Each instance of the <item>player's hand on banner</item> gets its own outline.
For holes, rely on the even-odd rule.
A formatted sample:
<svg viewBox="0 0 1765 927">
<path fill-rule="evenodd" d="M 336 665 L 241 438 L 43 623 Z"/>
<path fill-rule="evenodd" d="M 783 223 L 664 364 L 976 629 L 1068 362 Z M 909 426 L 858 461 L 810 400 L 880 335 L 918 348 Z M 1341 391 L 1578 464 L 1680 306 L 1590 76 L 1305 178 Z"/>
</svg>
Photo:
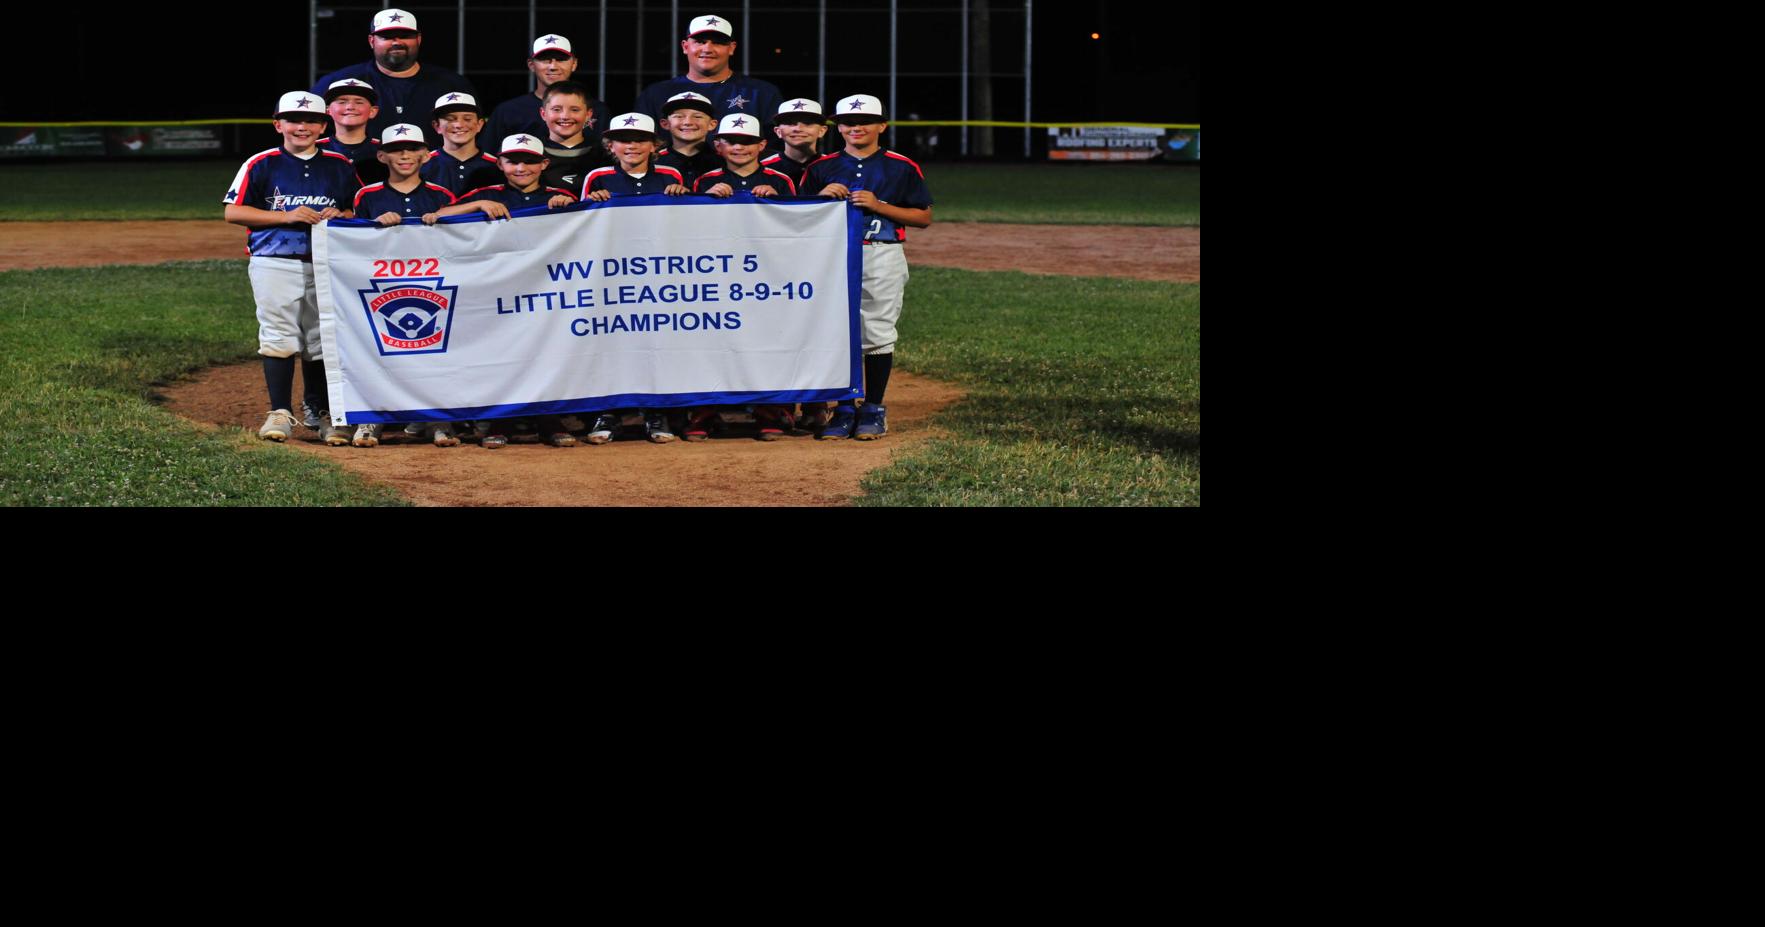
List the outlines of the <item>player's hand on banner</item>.
<svg viewBox="0 0 1765 927">
<path fill-rule="evenodd" d="M 548 208 L 559 208 L 568 206 L 578 202 L 575 198 L 562 194 L 552 196 L 548 201 Z"/>
<path fill-rule="evenodd" d="M 874 191 L 860 190 L 850 193 L 849 202 L 853 205 L 866 210 L 873 210 L 879 201 Z"/>
<path fill-rule="evenodd" d="M 689 191 L 684 185 L 678 184 L 671 184 L 666 187 L 664 191 L 665 195 L 675 196 L 686 195 Z"/>
<path fill-rule="evenodd" d="M 762 198 L 774 196 L 778 192 L 769 186 L 759 186 L 752 190 L 751 193 L 754 197 Z"/>
<path fill-rule="evenodd" d="M 718 183 L 705 192 L 713 196 L 721 198 L 726 198 L 732 196 L 734 192 L 732 187 L 726 183 Z"/>
<path fill-rule="evenodd" d="M 402 220 L 401 216 L 397 213 L 390 210 L 376 217 L 375 220 L 379 225 L 388 227 L 401 224 Z M 429 217 L 426 215 L 425 220 L 427 221 Z"/>
<path fill-rule="evenodd" d="M 819 195 L 837 199 L 847 199 L 852 193 L 846 186 L 836 183 L 826 185 L 822 190 Z"/>
<path fill-rule="evenodd" d="M 318 214 L 321 221 L 345 217 L 345 213 L 340 209 L 336 207 L 327 207 Z"/>
<path fill-rule="evenodd" d="M 424 224 L 432 226 L 438 221 L 439 216 L 437 212 L 432 212 L 422 215 L 421 220 Z"/>
<path fill-rule="evenodd" d="M 506 219 L 510 218 L 509 208 L 498 202 L 486 200 L 487 201 L 481 201 L 477 204 L 484 213 L 491 219 Z"/>
<path fill-rule="evenodd" d="M 605 202 L 611 198 L 611 191 L 604 190 L 596 190 L 591 192 L 586 195 L 586 199 L 598 202 Z"/>
<path fill-rule="evenodd" d="M 300 206 L 295 209 L 286 211 L 289 223 L 313 225 L 325 220 L 322 214 L 306 206 Z"/>
</svg>

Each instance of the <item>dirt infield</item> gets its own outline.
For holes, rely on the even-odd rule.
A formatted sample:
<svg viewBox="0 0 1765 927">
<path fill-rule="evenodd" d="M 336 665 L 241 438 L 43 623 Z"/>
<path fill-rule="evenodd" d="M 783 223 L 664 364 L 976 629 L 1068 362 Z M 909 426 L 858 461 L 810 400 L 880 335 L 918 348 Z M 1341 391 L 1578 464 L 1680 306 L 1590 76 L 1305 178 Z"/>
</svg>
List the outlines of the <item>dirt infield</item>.
<svg viewBox="0 0 1765 927">
<path fill-rule="evenodd" d="M 911 232 L 906 252 L 912 264 L 976 270 L 1017 270 L 1031 273 L 1126 277 L 1145 280 L 1196 282 L 1200 280 L 1200 232 L 1198 228 L 1026 225 L 982 223 L 946 223 Z M 0 222 L 0 270 L 245 257 L 245 231 L 218 220 L 85 222 Z"/>
<path fill-rule="evenodd" d="M 928 423 L 933 414 L 963 395 L 955 386 L 895 371 L 888 394 L 890 436 L 876 442 L 819 442 L 804 434 L 766 443 L 741 436 L 661 446 L 625 439 L 606 446 L 556 449 L 519 437 L 506 449 L 487 451 L 471 443 L 444 449 L 407 439 L 391 428 L 386 445 L 374 449 L 328 448 L 304 428 L 288 444 L 391 487 L 422 506 L 821 506 L 846 504 L 860 492 L 859 481 L 870 470 L 935 435 Z M 1200 280 L 1199 229 L 947 223 L 911 232 L 907 252 L 912 264 L 976 270 L 1012 270 L 1045 274 L 1115 276 L 1146 280 L 1188 282 Z M 0 270 L 244 257 L 244 230 L 217 221 L 0 222 Z M 167 407 L 179 416 L 214 427 L 254 430 L 262 423 L 264 389 L 260 364 L 249 363 L 206 371 L 162 390 Z"/>
</svg>

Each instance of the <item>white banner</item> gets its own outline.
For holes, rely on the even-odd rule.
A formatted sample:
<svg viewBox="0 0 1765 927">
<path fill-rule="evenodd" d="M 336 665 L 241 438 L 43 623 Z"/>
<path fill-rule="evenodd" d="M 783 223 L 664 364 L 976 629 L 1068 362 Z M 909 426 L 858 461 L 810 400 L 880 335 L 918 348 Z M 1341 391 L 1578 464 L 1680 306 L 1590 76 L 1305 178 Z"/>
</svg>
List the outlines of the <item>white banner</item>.
<svg viewBox="0 0 1765 927">
<path fill-rule="evenodd" d="M 651 196 L 624 197 L 561 211 L 521 210 L 511 220 L 444 220 L 432 228 L 416 222 L 388 228 L 344 219 L 316 226 L 313 243 L 323 344 L 333 417 L 350 424 L 478 419 L 636 408 L 846 400 L 862 394 L 858 309 L 862 260 L 857 213 L 841 201 L 771 201 L 742 195 L 728 199 Z"/>
</svg>

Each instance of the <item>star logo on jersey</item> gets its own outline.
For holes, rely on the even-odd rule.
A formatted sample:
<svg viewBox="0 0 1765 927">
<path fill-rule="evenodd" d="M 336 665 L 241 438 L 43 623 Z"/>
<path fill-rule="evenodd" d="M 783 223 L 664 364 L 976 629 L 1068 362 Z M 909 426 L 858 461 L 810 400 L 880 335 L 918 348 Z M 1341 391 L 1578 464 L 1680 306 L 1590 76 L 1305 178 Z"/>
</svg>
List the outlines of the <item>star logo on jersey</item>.
<svg viewBox="0 0 1765 927">
<path fill-rule="evenodd" d="M 236 200 L 238 195 L 237 190 L 231 190 L 225 195 L 224 199 L 228 202 L 232 202 Z"/>
<path fill-rule="evenodd" d="M 738 109 L 745 109 L 745 105 L 750 101 L 739 94 L 728 99 L 727 104 Z"/>
<path fill-rule="evenodd" d="M 447 286 L 442 276 L 408 279 L 374 279 L 368 289 L 359 290 L 367 323 L 382 356 L 445 353 L 449 341 L 453 308 L 457 299 L 457 286 Z"/>
</svg>

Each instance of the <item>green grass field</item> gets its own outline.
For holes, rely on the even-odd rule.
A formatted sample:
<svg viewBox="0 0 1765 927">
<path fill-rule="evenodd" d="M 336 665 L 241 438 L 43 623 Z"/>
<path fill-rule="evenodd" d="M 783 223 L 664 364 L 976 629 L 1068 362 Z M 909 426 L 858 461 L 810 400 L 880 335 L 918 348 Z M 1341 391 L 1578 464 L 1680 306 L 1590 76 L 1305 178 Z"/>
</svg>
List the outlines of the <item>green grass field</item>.
<svg viewBox="0 0 1765 927">
<path fill-rule="evenodd" d="M 1199 167 L 1101 164 L 943 164 L 925 164 L 937 221 L 1199 226 Z M 28 172 L 29 181 L 0 184 L 0 220 L 219 219 L 222 198 L 240 165 L 232 162 L 133 163 L 6 167 L 7 177 Z"/>
<path fill-rule="evenodd" d="M 242 261 L 211 261 L 132 268 L 60 269 L 0 273 L 0 420 L 8 424 L 0 446 L 0 500 L 9 505 L 260 505 L 264 506 L 403 504 L 396 494 L 290 449 L 265 444 L 240 432 L 205 431 L 159 408 L 150 398 L 154 384 L 205 367 L 255 357 L 256 325 Z"/>
<path fill-rule="evenodd" d="M 935 422 L 948 433 L 866 477 L 861 505 L 1199 505 L 1200 285 L 920 268 L 912 271 L 898 357 L 902 369 L 960 383 L 969 394 Z M 244 432 L 206 431 L 165 412 L 151 401 L 155 385 L 202 367 L 254 358 L 255 326 L 243 261 L 211 261 L 153 266 L 0 272 L 0 420 L 8 424 L 0 450 L 0 505 L 400 505 L 397 496 L 302 453 L 257 441 Z M 1102 221 L 1199 224 L 1199 169 L 1087 165 L 927 165 L 940 220 L 1085 223 Z M 237 166 L 185 163 L 128 165 L 123 201 L 96 204 L 92 179 L 71 168 L 8 168 L 9 183 L 0 192 L 0 218 L 219 218 L 219 198 Z M 1031 205 L 1023 194 L 1039 185 L 1061 191 Z"/>
</svg>

